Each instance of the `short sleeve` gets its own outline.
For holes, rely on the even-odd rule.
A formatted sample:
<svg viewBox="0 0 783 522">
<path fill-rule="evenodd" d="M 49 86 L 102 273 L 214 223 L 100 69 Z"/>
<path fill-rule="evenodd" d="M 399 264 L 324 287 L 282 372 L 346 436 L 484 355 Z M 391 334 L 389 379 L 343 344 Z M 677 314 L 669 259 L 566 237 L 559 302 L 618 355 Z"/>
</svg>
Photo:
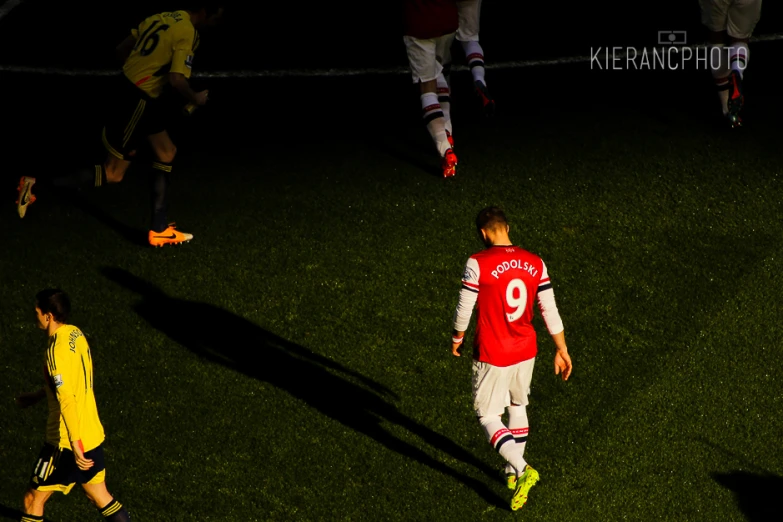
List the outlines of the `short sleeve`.
<svg viewBox="0 0 783 522">
<path fill-rule="evenodd" d="M 174 37 L 173 46 L 173 51 L 170 72 L 183 74 L 188 79 L 191 75 L 194 43 L 196 42 L 196 33 L 193 27 L 180 22 L 174 26 L 175 32 L 172 36 Z"/>
</svg>

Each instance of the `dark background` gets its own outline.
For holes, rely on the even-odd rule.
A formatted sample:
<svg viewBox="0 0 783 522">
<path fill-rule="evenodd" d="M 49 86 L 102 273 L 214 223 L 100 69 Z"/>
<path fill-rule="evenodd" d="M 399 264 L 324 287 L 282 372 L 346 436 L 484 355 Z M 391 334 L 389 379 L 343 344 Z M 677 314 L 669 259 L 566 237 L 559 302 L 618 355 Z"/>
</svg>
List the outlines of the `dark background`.
<svg viewBox="0 0 783 522">
<path fill-rule="evenodd" d="M 344 2 L 235 2 L 229 5 L 223 25 L 202 36 L 202 43 L 196 56 L 196 70 L 268 70 L 314 68 L 382 68 L 406 65 L 400 2 L 362 2 L 352 0 Z M 601 2 L 502 2 L 489 0 L 482 5 L 481 39 L 488 62 L 544 59 L 589 54 L 592 46 L 650 47 L 658 45 L 658 30 L 688 31 L 688 44 L 704 42 L 706 36 L 700 22 L 700 12 L 697 0 L 668 0 L 637 5 L 617 1 Z M 146 16 L 157 12 L 182 8 L 182 3 L 164 1 L 106 2 L 98 10 L 85 3 L 73 3 L 51 0 L 26 0 L 0 21 L 0 65 L 76 68 L 116 68 L 112 60 L 113 47 Z M 783 6 L 775 2 L 766 2 L 756 31 L 757 35 L 783 32 Z M 654 7 L 644 13 L 643 7 Z"/>
<path fill-rule="evenodd" d="M 147 15 L 183 6 L 174 2 L 110 2 L 100 9 L 50 0 L 25 0 L 0 21 L 0 92 L 7 101 L 4 120 L 13 131 L 6 138 L 6 175 L 14 178 L 25 166 L 22 158 L 42 156 L 41 143 L 45 143 L 45 156 L 68 166 L 92 164 L 106 156 L 99 135 L 118 77 L 82 75 L 68 76 L 1 71 L 3 66 L 74 69 L 120 69 L 114 58 L 114 47 Z M 231 157 L 245 150 L 277 154 L 276 145 L 292 143 L 301 148 L 308 143 L 361 134 L 362 139 L 383 140 L 414 136 L 423 150 L 431 146 L 427 134 L 421 131 L 419 93 L 408 75 L 327 77 L 268 77 L 253 78 L 194 78 L 193 88 L 210 90 L 210 105 L 191 118 L 180 117 L 169 130 L 178 146 L 180 159 L 209 150 L 211 155 Z M 347 3 L 314 4 L 278 2 L 229 7 L 223 24 L 204 35 L 195 59 L 194 72 L 254 70 L 400 68 L 407 66 L 399 1 L 373 4 Z M 490 90 L 503 108 L 494 124 L 539 135 L 540 125 L 574 109 L 567 101 L 576 99 L 582 111 L 596 104 L 611 110 L 658 112 L 661 107 L 676 107 L 696 120 L 719 118 L 710 74 L 694 67 L 686 71 L 592 71 L 588 62 L 553 66 L 488 71 Z M 657 10 L 641 18 L 616 1 L 576 7 L 553 4 L 489 1 L 482 6 L 481 40 L 489 63 L 589 55 L 592 48 L 611 46 L 656 47 L 659 31 L 687 31 L 689 44 L 705 41 L 697 0 L 656 2 Z M 759 44 L 752 53 L 746 83 L 747 119 L 780 120 L 760 99 L 764 92 L 776 90 L 775 73 L 780 42 Z M 452 79 L 452 118 L 461 129 L 476 116 L 470 74 L 462 71 Z M 764 6 L 756 35 L 783 32 L 783 6 L 770 2 Z"/>
</svg>

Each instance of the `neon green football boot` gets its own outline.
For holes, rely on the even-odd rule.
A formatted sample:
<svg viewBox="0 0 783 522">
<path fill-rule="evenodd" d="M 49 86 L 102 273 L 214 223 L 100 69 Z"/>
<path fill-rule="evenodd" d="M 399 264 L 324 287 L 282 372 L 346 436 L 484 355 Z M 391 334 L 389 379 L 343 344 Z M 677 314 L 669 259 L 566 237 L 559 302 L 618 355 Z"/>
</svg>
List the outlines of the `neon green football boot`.
<svg viewBox="0 0 783 522">
<path fill-rule="evenodd" d="M 515 490 L 511 500 L 510 506 L 513 511 L 520 510 L 527 501 L 527 500 L 530 489 L 539 481 L 539 476 L 538 472 L 528 465 L 527 465 L 522 476 L 518 478 Z"/>
</svg>

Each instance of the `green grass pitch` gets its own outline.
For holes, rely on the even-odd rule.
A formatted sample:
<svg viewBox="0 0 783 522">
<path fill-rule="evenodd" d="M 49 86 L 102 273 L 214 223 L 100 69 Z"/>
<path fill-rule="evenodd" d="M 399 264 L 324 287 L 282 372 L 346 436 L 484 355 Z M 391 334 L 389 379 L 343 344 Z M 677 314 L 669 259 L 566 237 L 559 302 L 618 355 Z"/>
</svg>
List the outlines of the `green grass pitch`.
<svg viewBox="0 0 783 522">
<path fill-rule="evenodd" d="M 196 238 L 188 245 L 153 250 L 137 243 L 146 234 L 147 188 L 142 170 L 131 170 L 123 184 L 36 202 L 20 221 L 12 204 L 18 169 L 6 170 L 2 221 L 0 365 L 0 513 L 13 520 L 44 432 L 45 406 L 19 411 L 11 399 L 40 385 L 44 339 L 33 323 L 33 296 L 44 287 L 60 286 L 73 296 L 73 319 L 92 339 L 98 404 L 105 429 L 109 489 L 139 521 L 342 520 L 649 520 L 706 521 L 774 520 L 783 473 L 780 447 L 782 336 L 778 303 L 783 292 L 779 124 L 783 105 L 761 66 L 774 55 L 754 54 L 757 76 L 749 72 L 747 127 L 736 133 L 714 129 L 709 79 L 697 74 L 591 73 L 581 66 L 491 72 L 488 76 L 499 103 L 496 122 L 473 119 L 467 77 L 456 73 L 453 104 L 459 168 L 454 180 L 439 180 L 429 138 L 417 122 L 417 96 L 406 78 L 212 81 L 214 106 L 194 115 L 192 128 L 179 130 L 180 156 L 175 167 L 171 217 Z M 507 209 L 513 241 L 543 257 L 549 267 L 574 364 L 573 377 L 565 384 L 552 371 L 553 346 L 538 318 L 539 348 L 529 409 L 531 430 L 525 458 L 542 474 L 523 511 L 512 514 L 499 472 L 502 460 L 489 447 L 470 408 L 470 358 L 449 355 L 450 324 L 465 258 L 481 247 L 472 225 L 477 211 L 490 203 Z M 43 121 L 52 121 L 53 151 L 28 166 L 34 173 L 75 167 L 89 148 L 99 117 L 82 87 L 104 88 L 106 80 L 59 79 L 57 84 L 74 102 L 56 114 L 36 105 L 18 133 L 18 151 L 32 150 L 26 138 Z M 100 520 L 80 491 L 50 501 L 46 518 L 53 521 Z M 70 132 L 67 124 L 82 109 L 86 122 Z M 16 99 L 26 100 L 22 85 L 14 85 Z M 659 87 L 664 82 L 677 86 L 668 94 Z"/>
</svg>

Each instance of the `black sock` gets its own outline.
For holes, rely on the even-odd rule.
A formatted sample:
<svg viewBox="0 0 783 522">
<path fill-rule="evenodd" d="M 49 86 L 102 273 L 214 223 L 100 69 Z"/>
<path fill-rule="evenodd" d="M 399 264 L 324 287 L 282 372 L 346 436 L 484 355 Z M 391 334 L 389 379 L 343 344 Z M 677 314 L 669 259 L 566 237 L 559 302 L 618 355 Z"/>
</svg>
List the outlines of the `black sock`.
<svg viewBox="0 0 783 522">
<path fill-rule="evenodd" d="M 115 499 L 106 506 L 100 509 L 101 514 L 108 522 L 130 522 L 130 517 L 124 506 Z"/>
<path fill-rule="evenodd" d="M 102 165 L 94 165 L 93 167 L 81 169 L 71 174 L 57 177 L 48 181 L 44 181 L 44 183 L 56 188 L 71 187 L 79 187 L 89 185 L 97 187 L 103 186 L 107 184 L 105 170 Z"/>
<path fill-rule="evenodd" d="M 20 521 L 23 522 L 44 522 L 44 517 L 42 516 L 28 515 L 26 514 L 21 517 Z"/>
<path fill-rule="evenodd" d="M 168 228 L 169 224 L 167 220 L 168 200 L 167 196 L 170 174 L 172 167 L 171 163 L 152 162 L 152 188 L 151 192 L 152 198 L 152 224 L 151 229 L 155 232 L 162 232 Z"/>
</svg>

